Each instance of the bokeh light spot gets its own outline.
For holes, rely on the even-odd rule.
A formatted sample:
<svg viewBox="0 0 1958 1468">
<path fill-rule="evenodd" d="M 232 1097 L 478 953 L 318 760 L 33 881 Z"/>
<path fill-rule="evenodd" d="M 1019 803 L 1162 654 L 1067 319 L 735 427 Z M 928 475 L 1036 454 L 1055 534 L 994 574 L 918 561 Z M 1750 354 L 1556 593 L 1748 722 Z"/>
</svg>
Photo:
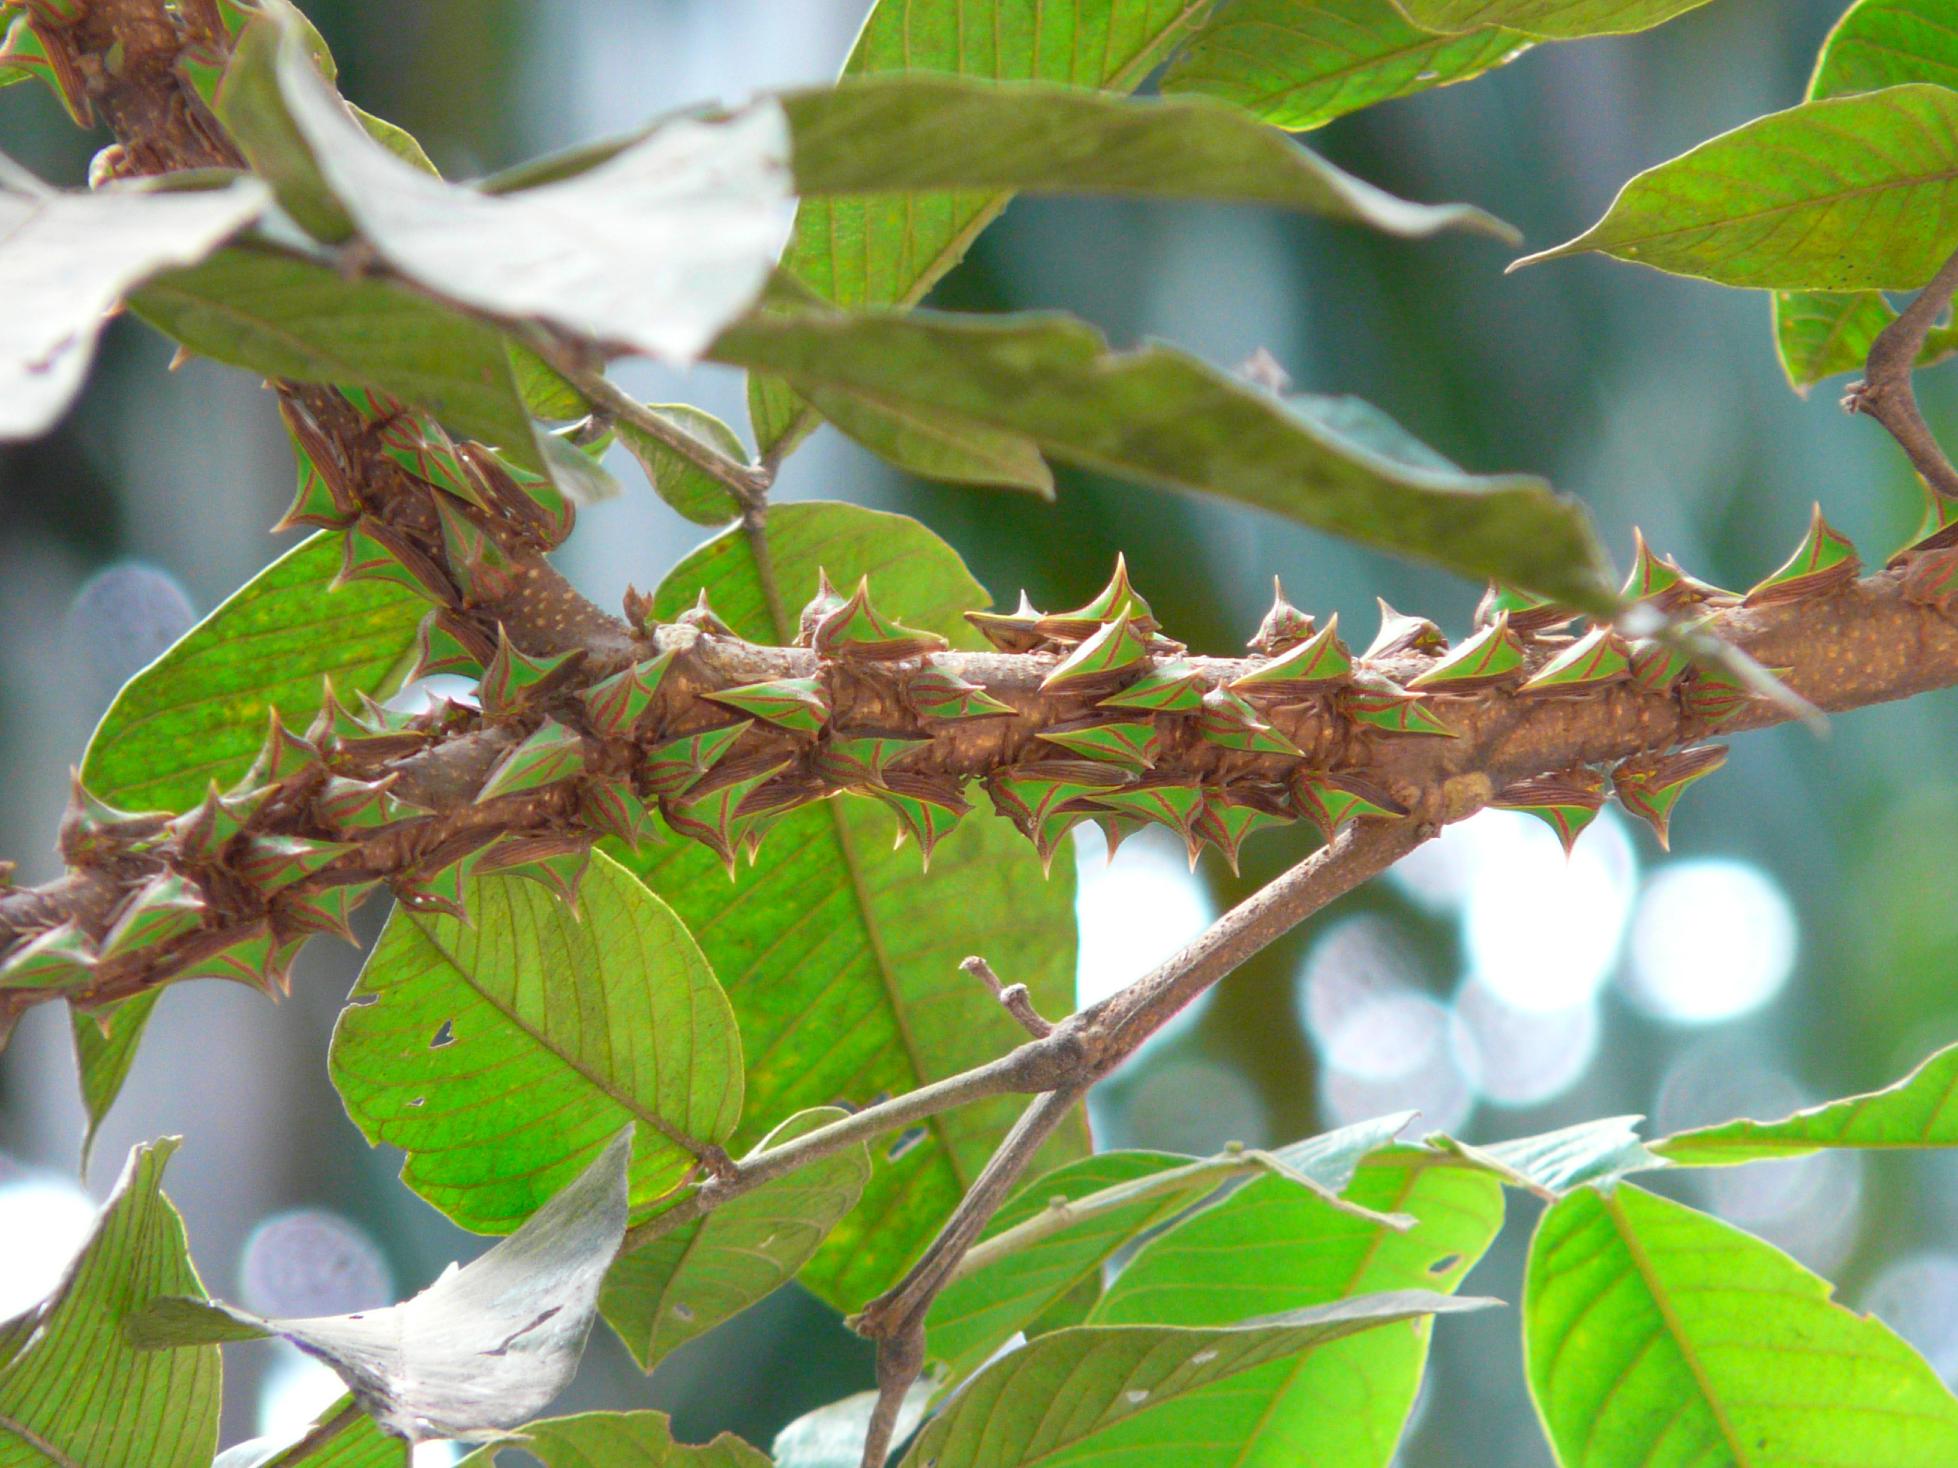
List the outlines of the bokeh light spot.
<svg viewBox="0 0 1958 1468">
<path fill-rule="evenodd" d="M 392 1301 L 392 1280 L 380 1251 L 364 1232 L 343 1218 L 321 1210 L 306 1209 L 279 1214 L 262 1221 L 245 1243 L 239 1277 L 245 1305 L 268 1316 L 301 1317 L 347 1313 L 386 1305 Z"/>
<path fill-rule="evenodd" d="M 4 1241 L 4 1260 L 0 1264 L 0 1320 L 10 1318 L 38 1304 L 59 1284 L 62 1274 L 89 1235 L 97 1212 L 88 1195 L 75 1185 L 57 1177 L 30 1173 L 15 1175 L 0 1185 L 0 1241 Z"/>
<path fill-rule="evenodd" d="M 1793 969 L 1798 942 L 1794 910 L 1779 886 L 1756 866 L 1730 859 L 1714 858 L 1672 862 L 1653 874 L 1640 895 L 1631 938 L 1631 958 L 1624 984 L 1628 997 L 1648 1014 L 1679 1025 L 1707 1024 L 1732 1019 L 1761 1007 L 1780 991 Z"/>
</svg>

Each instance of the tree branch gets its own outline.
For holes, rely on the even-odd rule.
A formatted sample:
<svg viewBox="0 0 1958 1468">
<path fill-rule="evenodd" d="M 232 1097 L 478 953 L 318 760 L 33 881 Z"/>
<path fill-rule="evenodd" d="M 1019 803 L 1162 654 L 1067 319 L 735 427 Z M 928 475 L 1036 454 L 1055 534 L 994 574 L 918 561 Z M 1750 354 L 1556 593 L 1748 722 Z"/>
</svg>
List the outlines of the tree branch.
<svg viewBox="0 0 1958 1468">
<path fill-rule="evenodd" d="M 1847 411 L 1873 417 L 1895 438 L 1922 479 L 1940 495 L 1958 498 L 1958 473 L 1925 422 L 1914 394 L 1913 373 L 1927 337 L 1958 291 L 1958 252 L 1954 252 L 1920 293 L 1873 342 L 1867 359 L 1865 379 L 1849 386 L 1841 402 Z"/>
</svg>

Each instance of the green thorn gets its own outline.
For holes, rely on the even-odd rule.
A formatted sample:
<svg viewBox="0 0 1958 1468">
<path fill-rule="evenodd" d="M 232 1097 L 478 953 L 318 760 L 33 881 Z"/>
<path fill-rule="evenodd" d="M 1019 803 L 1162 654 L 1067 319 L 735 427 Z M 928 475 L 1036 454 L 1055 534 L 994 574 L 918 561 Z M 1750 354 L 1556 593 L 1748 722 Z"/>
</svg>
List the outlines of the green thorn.
<svg viewBox="0 0 1958 1468">
<path fill-rule="evenodd" d="M 773 680 L 710 693 L 708 697 L 712 700 L 794 732 L 812 736 L 817 735 L 828 721 L 830 712 L 821 680 L 810 677 Z"/>
<path fill-rule="evenodd" d="M 1254 832 L 1272 826 L 1288 824 L 1295 818 L 1281 811 L 1275 811 L 1262 804 L 1231 794 L 1209 793 L 1206 798 L 1196 826 L 1197 834 L 1221 851 L 1234 874 L 1238 871 L 1242 844 Z"/>
<path fill-rule="evenodd" d="M 817 746 L 814 757 L 814 768 L 818 776 L 829 785 L 844 788 L 881 783 L 890 767 L 929 744 L 928 740 L 908 735 L 877 733 L 844 734 L 834 731 Z"/>
<path fill-rule="evenodd" d="M 721 766 L 683 798 L 662 799 L 662 812 L 671 829 L 701 843 L 720 856 L 732 875 L 735 855 L 744 832 L 741 807 L 745 800 L 792 761 L 763 755 Z"/>
<path fill-rule="evenodd" d="M 867 576 L 862 579 L 851 597 L 821 619 L 814 629 L 812 646 L 820 656 L 844 660 L 867 661 L 897 661 L 945 650 L 950 644 L 941 635 L 906 627 L 879 614 L 871 604 Z"/>
<path fill-rule="evenodd" d="M 71 923 L 64 923 L 38 935 L 16 949 L 0 966 L 0 989 L 76 989 L 89 982 L 95 972 L 96 956 L 92 945 Z"/>
<path fill-rule="evenodd" d="M 1498 617 L 1507 616 L 1510 629 L 1522 637 L 1564 626 L 1576 617 L 1575 611 L 1557 605 L 1547 599 L 1502 583 L 1491 583 L 1477 606 L 1473 623 L 1479 627 L 1492 626 Z"/>
<path fill-rule="evenodd" d="M 468 881 L 502 837 L 496 831 L 468 830 L 442 844 L 394 881 L 396 899 L 414 911 L 447 914 L 465 925 L 473 925 L 465 900 Z"/>
<path fill-rule="evenodd" d="M 433 563 L 396 531 L 365 515 L 345 530 L 342 567 L 328 588 L 334 589 L 359 580 L 373 580 L 399 585 L 422 596 L 445 602 L 452 591 L 448 579 Z"/>
<path fill-rule="evenodd" d="M 290 885 L 317 872 L 341 856 L 358 848 L 351 843 L 266 834 L 246 836 L 232 864 L 238 874 L 268 897 Z"/>
<path fill-rule="evenodd" d="M 201 892 L 179 875 L 168 871 L 151 879 L 126 902 L 101 944 L 101 957 L 105 960 L 119 958 L 146 948 L 173 941 L 198 927 L 209 909 Z"/>
<path fill-rule="evenodd" d="M 963 615 L 995 648 L 1008 653 L 1021 653 L 1035 650 L 1047 640 L 1038 628 L 1044 615 L 1034 608 L 1023 588 L 1016 612 L 1009 614 L 969 611 Z"/>
<path fill-rule="evenodd" d="M 1382 660 L 1411 652 L 1438 655 L 1447 652 L 1448 643 L 1437 624 L 1426 618 L 1399 613 L 1382 598 L 1376 598 L 1380 613 L 1380 629 L 1362 656 L 1368 660 Z"/>
<path fill-rule="evenodd" d="M 1105 626 L 1122 621 L 1133 623 L 1138 633 L 1145 638 L 1159 628 L 1149 604 L 1132 588 L 1124 556 L 1118 553 L 1114 572 L 1108 585 L 1093 599 L 1073 611 L 1046 615 L 1040 618 L 1037 627 L 1043 638 L 1070 643 L 1084 641 Z"/>
<path fill-rule="evenodd" d="M 175 976 L 179 980 L 206 978 L 238 982 L 264 993 L 274 992 L 271 968 L 276 950 L 269 923 L 264 919 L 255 919 L 247 925 L 214 930 L 190 941 Z"/>
<path fill-rule="evenodd" d="M 1265 694 L 1286 695 L 1343 683 L 1352 675 L 1352 661 L 1349 651 L 1338 635 L 1338 616 L 1335 612 L 1322 630 L 1271 661 L 1262 664 L 1229 685 L 1232 691 L 1242 694 Z"/>
<path fill-rule="evenodd" d="M 1630 650 L 1630 671 L 1632 681 L 1641 691 L 1652 694 L 1666 694 L 1693 665 L 1690 655 L 1672 642 L 1651 639 L 1632 642 Z"/>
<path fill-rule="evenodd" d="M 1045 677 L 1040 685 L 1043 692 L 1071 692 L 1105 683 L 1140 664 L 1146 664 L 1149 657 L 1147 642 L 1125 615 L 1102 626 L 1057 664 Z"/>
<path fill-rule="evenodd" d="M 478 873 L 516 876 L 540 883 L 577 915 L 579 890 L 589 862 L 591 843 L 582 837 L 547 835 L 518 835 L 498 842 L 478 864 Z"/>
<path fill-rule="evenodd" d="M 441 531 L 449 574 L 463 594 L 464 603 L 474 605 L 495 599 L 509 589 L 511 564 L 508 555 L 483 526 L 477 522 L 458 500 L 438 493 L 432 497 Z"/>
<path fill-rule="evenodd" d="M 1420 691 L 1439 689 L 1452 692 L 1487 687 L 1510 679 L 1520 672 L 1524 661 L 1521 640 L 1511 627 L 1508 612 L 1498 612 L 1488 626 L 1408 682 L 1406 689 Z"/>
<path fill-rule="evenodd" d="M 555 687 L 583 656 L 583 650 L 575 648 L 559 654 L 533 657 L 516 648 L 500 623 L 496 651 L 484 673 L 479 689 L 483 710 L 494 718 L 513 711 L 551 687 Z"/>
<path fill-rule="evenodd" d="M 220 794 L 216 782 L 211 780 L 205 797 L 197 806 L 169 823 L 178 854 L 187 861 L 206 862 L 216 860 L 242 827 L 243 819 Z"/>
<path fill-rule="evenodd" d="M 970 808 L 952 780 L 896 772 L 890 775 L 884 785 L 869 788 L 867 793 L 890 807 L 898 816 L 900 827 L 896 844 L 900 846 L 907 837 L 915 837 L 919 842 L 923 864 L 928 870 L 931 854 L 938 843 Z"/>
<path fill-rule="evenodd" d="M 1267 658 L 1278 657 L 1313 637 L 1315 632 L 1314 618 L 1291 604 L 1286 598 L 1279 577 L 1273 576 L 1274 602 L 1247 645 L 1253 651 Z"/>
<path fill-rule="evenodd" d="M 475 804 L 539 788 L 582 774 L 585 767 L 584 736 L 553 719 L 547 719 L 496 764 L 475 797 Z"/>
<path fill-rule="evenodd" d="M 1301 811 L 1319 830 L 1329 843 L 1345 823 L 1359 818 L 1398 819 L 1408 815 L 1408 808 L 1383 790 L 1356 776 L 1300 769 L 1292 775 L 1291 787 L 1295 802 Z"/>
<path fill-rule="evenodd" d="M 630 780 L 623 777 L 593 777 L 580 790 L 580 812 L 586 822 L 599 831 L 616 837 L 636 853 L 643 843 L 660 844 L 659 827 L 645 804 L 638 796 Z"/>
<path fill-rule="evenodd" d="M 1641 532 L 1635 529 L 1635 552 L 1633 566 L 1622 592 L 1625 598 L 1649 604 L 1661 611 L 1670 612 L 1686 606 L 1707 603 L 1725 605 L 1739 600 L 1733 594 L 1699 580 L 1684 572 L 1673 558 L 1658 556 L 1652 552 Z"/>
<path fill-rule="evenodd" d="M 1393 733 L 1454 737 L 1456 732 L 1443 721 L 1420 695 L 1408 692 L 1380 674 L 1357 675 L 1354 684 L 1339 694 L 1339 708 L 1351 719 L 1360 724 Z"/>
<path fill-rule="evenodd" d="M 1137 771 L 1147 770 L 1153 766 L 1160 744 L 1160 734 L 1152 720 L 1116 720 L 1104 722 L 1085 721 L 1053 727 L 1039 732 L 1038 738 L 1087 759 L 1112 763 Z"/>
<path fill-rule="evenodd" d="M 1520 694 L 1586 689 L 1623 680 L 1630 675 L 1631 665 L 1628 650 L 1622 639 L 1607 626 L 1599 626 L 1589 631 L 1546 663 L 1516 691 Z"/>
<path fill-rule="evenodd" d="M 673 798 L 683 794 L 724 758 L 740 736 L 752 726 L 754 720 L 742 719 L 733 724 L 685 735 L 656 746 L 647 755 L 642 767 L 649 791 L 657 797 Z"/>
<path fill-rule="evenodd" d="M 1814 506 L 1810 525 L 1801 545 L 1780 568 L 1748 591 L 1741 605 L 1751 607 L 1792 602 L 1824 594 L 1854 580 L 1862 565 L 1850 540 L 1828 525 L 1817 502 Z"/>
<path fill-rule="evenodd" d="M 343 831 L 372 830 L 429 813 L 425 809 L 407 803 L 392 795 L 389 790 L 399 775 L 390 774 L 376 781 L 362 781 L 340 776 L 330 776 L 315 799 L 314 813 L 322 823 Z"/>
<path fill-rule="evenodd" d="M 1155 668 L 1114 694 L 1098 700 L 1097 708 L 1133 708 L 1158 713 L 1190 713 L 1201 708 L 1206 682 L 1186 661 L 1176 659 Z"/>
<path fill-rule="evenodd" d="M 304 738 L 286 729 L 277 710 L 269 710 L 266 736 L 247 774 L 233 788 L 235 792 L 245 792 L 280 783 L 320 763 L 320 752 Z"/>
<path fill-rule="evenodd" d="M 1504 788 L 1490 802 L 1496 808 L 1523 811 L 1544 821 L 1556 833 L 1568 857 L 1579 834 L 1595 819 L 1604 801 L 1604 776 L 1587 767 L 1579 766 L 1567 771 L 1529 778 Z"/>
<path fill-rule="evenodd" d="M 813 645 L 816 630 L 823 620 L 844 606 L 845 601 L 830 583 L 825 569 L 819 568 L 817 592 L 801 610 L 798 617 L 798 645 L 808 647 Z"/>
<path fill-rule="evenodd" d="M 1095 793 L 1090 798 L 1096 807 L 1166 826 L 1183 838 L 1193 864 L 1201 849 L 1201 839 L 1196 830 L 1196 823 L 1202 812 L 1205 792 L 1196 785 L 1163 782 L 1138 784 Z"/>
<path fill-rule="evenodd" d="M 903 686 L 903 696 L 914 712 L 923 720 L 950 721 L 1014 714 L 1015 710 L 941 664 L 938 659 L 928 657 L 923 668 L 909 675 Z"/>
<path fill-rule="evenodd" d="M 352 881 L 298 888 L 279 894 L 273 905 L 275 930 L 286 942 L 321 933 L 337 937 L 358 947 L 360 943 L 351 926 L 351 914 L 378 885 L 378 878 L 361 878 Z"/>
<path fill-rule="evenodd" d="M 1196 731 L 1204 740 L 1219 747 L 1247 753 L 1302 757 L 1303 752 L 1288 736 L 1265 721 L 1249 703 L 1228 689 L 1214 689 L 1203 696 L 1201 713 L 1196 722 Z"/>
<path fill-rule="evenodd" d="M 405 681 L 412 682 L 437 674 L 452 674 L 479 681 L 484 667 L 475 652 L 455 635 L 446 612 L 436 608 L 424 616 L 417 630 L 416 659 Z"/>
<path fill-rule="evenodd" d="M 1622 762 L 1612 770 L 1612 780 L 1617 796 L 1626 809 L 1652 826 L 1663 848 L 1669 849 L 1669 821 L 1680 796 L 1690 784 L 1722 767 L 1728 754 L 1725 746 L 1705 745 L 1663 754 L 1639 756 Z"/>
<path fill-rule="evenodd" d="M 676 653 L 669 649 L 603 680 L 578 694 L 593 732 L 604 738 L 620 738 L 629 736 L 647 711 Z"/>
<path fill-rule="evenodd" d="M 1930 487 L 1928 483 L 1919 479 L 1927 501 L 1918 527 L 1910 539 L 1891 556 L 1886 564 L 1893 568 L 1915 553 L 1944 548 L 1958 541 L 1958 499 L 1948 498 Z"/>
</svg>

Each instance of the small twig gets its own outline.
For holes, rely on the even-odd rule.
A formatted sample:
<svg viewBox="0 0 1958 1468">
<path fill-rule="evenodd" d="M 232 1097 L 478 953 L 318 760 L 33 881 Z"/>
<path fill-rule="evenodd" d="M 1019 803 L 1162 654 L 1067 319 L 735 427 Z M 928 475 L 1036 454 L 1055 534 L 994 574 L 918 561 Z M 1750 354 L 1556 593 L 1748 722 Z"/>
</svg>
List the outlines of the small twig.
<svg viewBox="0 0 1958 1468">
<path fill-rule="evenodd" d="M 581 363 L 575 354 L 539 337 L 531 341 L 554 369 L 577 389 L 593 407 L 665 446 L 726 486 L 745 509 L 752 511 L 765 504 L 774 473 L 765 466 L 742 464 L 706 444 L 649 409 L 604 376 Z"/>
<path fill-rule="evenodd" d="M 1954 252 L 1908 307 L 1874 340 L 1867 358 L 1865 379 L 1850 385 L 1841 402 L 1846 411 L 1873 416 L 1895 438 L 1920 476 L 1941 495 L 1958 498 L 1958 474 L 1923 418 L 1914 394 L 1913 371 L 1928 335 L 1958 292 L 1958 252 Z"/>
<path fill-rule="evenodd" d="M 1005 985 L 983 956 L 973 955 L 963 960 L 959 966 L 961 970 L 978 978 L 986 984 L 1003 1008 L 1035 1038 L 1044 1038 L 1053 1032 L 1054 1026 L 1034 1008 L 1027 985 L 1020 983 Z"/>
<path fill-rule="evenodd" d="M 1035 1154 L 1082 1096 L 1198 995 L 1330 902 L 1388 867 L 1439 831 L 1441 821 L 1461 819 L 1488 801 L 1488 780 L 1470 777 L 1441 788 L 1427 809 L 1401 821 L 1356 824 L 1216 921 L 1203 935 L 1107 1000 L 1062 1022 L 1050 1040 L 1033 1042 L 1026 1050 L 1067 1038 L 1077 1039 L 1083 1053 L 1076 1075 L 1036 1098 L 1010 1130 L 947 1222 L 906 1275 L 850 1322 L 859 1333 L 878 1342 L 879 1396 L 861 1459 L 862 1468 L 884 1468 L 898 1406 L 924 1361 L 924 1322 L 933 1300 L 948 1283 Z"/>
</svg>

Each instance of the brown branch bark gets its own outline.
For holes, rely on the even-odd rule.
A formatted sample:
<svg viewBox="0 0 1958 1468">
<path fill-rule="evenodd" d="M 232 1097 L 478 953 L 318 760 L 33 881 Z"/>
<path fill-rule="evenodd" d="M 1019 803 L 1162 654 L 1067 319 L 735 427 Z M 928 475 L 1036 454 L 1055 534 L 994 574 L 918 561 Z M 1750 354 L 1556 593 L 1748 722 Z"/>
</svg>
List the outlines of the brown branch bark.
<svg viewBox="0 0 1958 1468">
<path fill-rule="evenodd" d="M 1958 291 L 1958 252 L 1954 252 L 1924 289 L 1873 342 L 1867 359 L 1865 378 L 1849 386 L 1841 402 L 1847 411 L 1871 416 L 1891 433 L 1923 480 L 1940 495 L 1958 498 L 1958 473 L 1925 422 L 1914 395 L 1913 373 L 1925 340 Z"/>
</svg>

